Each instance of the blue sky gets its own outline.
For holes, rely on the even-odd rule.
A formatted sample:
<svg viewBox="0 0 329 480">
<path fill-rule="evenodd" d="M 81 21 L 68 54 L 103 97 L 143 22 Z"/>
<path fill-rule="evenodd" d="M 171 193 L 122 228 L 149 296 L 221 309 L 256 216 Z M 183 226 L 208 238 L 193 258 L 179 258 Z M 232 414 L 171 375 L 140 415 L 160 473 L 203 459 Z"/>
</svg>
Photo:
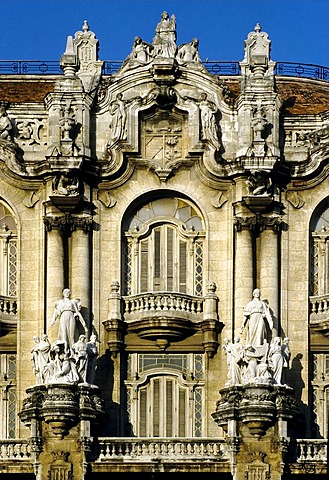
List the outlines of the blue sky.
<svg viewBox="0 0 329 480">
<path fill-rule="evenodd" d="M 167 10 L 169 14 L 175 13 L 177 20 L 177 44 L 187 43 L 196 36 L 200 42 L 199 49 L 202 60 L 242 60 L 244 41 L 257 22 L 261 24 L 263 30 L 267 32 L 272 42 L 272 60 L 308 63 L 329 66 L 329 0 L 79 0 L 0 0 L 0 60 L 58 60 L 65 49 L 66 38 L 82 28 L 83 20 L 87 19 L 91 30 L 95 33 L 100 42 L 99 60 L 123 60 L 130 52 L 134 37 L 139 34 L 145 41 L 152 42 L 156 25 L 163 10 Z"/>
</svg>

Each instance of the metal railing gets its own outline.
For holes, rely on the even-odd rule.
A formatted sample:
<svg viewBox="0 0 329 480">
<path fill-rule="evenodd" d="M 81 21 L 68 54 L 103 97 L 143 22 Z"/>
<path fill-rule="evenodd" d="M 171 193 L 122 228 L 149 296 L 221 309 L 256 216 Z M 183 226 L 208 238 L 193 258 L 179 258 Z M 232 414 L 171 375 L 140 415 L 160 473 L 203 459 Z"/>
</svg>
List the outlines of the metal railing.
<svg viewBox="0 0 329 480">
<path fill-rule="evenodd" d="M 19 74 L 24 75 L 55 75 L 63 73 L 58 61 L 16 60 L 0 61 L 0 74 L 13 75 Z M 291 62 L 277 62 L 274 71 L 275 75 L 289 76 L 303 78 L 308 78 L 329 81 L 329 67 L 311 64 L 307 64 Z M 220 75 L 231 75 L 235 76 L 241 74 L 240 65 L 238 61 L 211 61 L 207 60 L 202 63 L 211 74 Z M 105 60 L 103 63 L 103 69 L 102 71 L 104 75 L 109 75 L 117 72 L 122 64 L 122 61 L 114 60 Z"/>
<path fill-rule="evenodd" d="M 58 61 L 49 61 L 20 60 L 16 61 L 0 61 L 0 74 L 4 74 L 9 75 L 13 74 L 16 75 L 54 75 L 63 74 L 63 72 Z"/>
</svg>

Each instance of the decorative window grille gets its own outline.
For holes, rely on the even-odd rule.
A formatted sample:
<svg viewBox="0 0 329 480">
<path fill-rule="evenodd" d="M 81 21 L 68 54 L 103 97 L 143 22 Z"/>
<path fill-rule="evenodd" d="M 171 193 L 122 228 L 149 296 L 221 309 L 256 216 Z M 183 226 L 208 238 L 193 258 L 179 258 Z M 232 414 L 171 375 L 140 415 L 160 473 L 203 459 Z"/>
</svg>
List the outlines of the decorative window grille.
<svg viewBox="0 0 329 480">
<path fill-rule="evenodd" d="M 129 420 L 133 426 L 133 434 L 138 436 L 161 437 L 199 437 L 203 435 L 204 425 L 203 426 L 204 385 L 203 354 L 139 354 L 135 353 L 128 356 L 128 377 L 126 381 Z"/>
<path fill-rule="evenodd" d="M 312 383 L 313 387 L 313 404 L 314 434 L 322 438 L 328 438 L 329 406 L 329 353 L 317 353 L 313 355 L 313 379 Z"/>
<path fill-rule="evenodd" d="M 16 354 L 10 354 L 2 353 L 0 356 L 0 434 L 1 438 L 15 438 L 17 416 L 16 409 Z"/>
<path fill-rule="evenodd" d="M 126 241 L 124 264 L 125 268 L 124 277 L 124 290 L 127 295 L 133 295 L 138 293 L 162 291 L 185 293 L 193 295 L 203 295 L 203 253 L 205 233 L 201 216 L 192 205 L 185 200 L 177 198 L 162 198 L 144 205 L 129 219 L 125 233 Z"/>
<path fill-rule="evenodd" d="M 17 295 L 17 227 L 13 216 L 7 207 L 0 202 L 0 295 L 14 297 Z"/>
</svg>

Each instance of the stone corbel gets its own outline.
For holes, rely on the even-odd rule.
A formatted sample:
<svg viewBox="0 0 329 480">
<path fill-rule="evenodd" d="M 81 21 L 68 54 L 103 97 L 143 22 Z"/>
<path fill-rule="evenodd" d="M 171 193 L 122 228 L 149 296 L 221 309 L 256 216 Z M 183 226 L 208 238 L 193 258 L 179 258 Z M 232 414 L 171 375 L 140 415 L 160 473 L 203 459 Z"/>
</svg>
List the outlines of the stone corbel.
<svg viewBox="0 0 329 480">
<path fill-rule="evenodd" d="M 207 291 L 206 295 L 204 299 L 204 307 L 203 320 L 201 323 L 201 330 L 203 334 L 203 346 L 206 353 L 211 359 L 216 352 L 219 346 L 218 337 L 219 332 L 223 329 L 223 325 L 218 319 L 218 305 L 219 299 L 215 292 L 216 290 L 216 285 L 214 281 L 209 281 L 207 285 Z"/>
<path fill-rule="evenodd" d="M 111 290 L 108 301 L 108 318 L 102 322 L 104 326 L 107 333 L 107 340 L 108 350 L 115 359 L 122 349 L 124 345 L 123 339 L 124 337 L 124 323 L 122 319 L 121 309 L 122 299 L 119 291 L 120 287 L 119 282 L 115 280 L 116 281 L 112 281 Z"/>
<path fill-rule="evenodd" d="M 178 66 L 176 60 L 172 58 L 155 58 L 153 61 L 153 66 L 151 70 L 154 82 L 159 85 L 170 85 L 174 83 L 178 70 Z"/>
</svg>

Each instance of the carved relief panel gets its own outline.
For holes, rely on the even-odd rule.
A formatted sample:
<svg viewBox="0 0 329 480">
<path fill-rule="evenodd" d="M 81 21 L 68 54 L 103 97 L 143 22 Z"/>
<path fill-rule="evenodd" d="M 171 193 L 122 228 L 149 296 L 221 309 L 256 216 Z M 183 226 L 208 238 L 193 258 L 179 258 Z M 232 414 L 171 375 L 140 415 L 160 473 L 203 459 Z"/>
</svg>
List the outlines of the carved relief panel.
<svg viewBox="0 0 329 480">
<path fill-rule="evenodd" d="M 142 121 L 141 138 L 142 155 L 145 160 L 155 171 L 162 181 L 165 181 L 172 171 L 182 163 L 187 154 L 187 118 L 181 114 L 176 112 L 162 111 L 155 111 L 145 116 Z"/>
</svg>

